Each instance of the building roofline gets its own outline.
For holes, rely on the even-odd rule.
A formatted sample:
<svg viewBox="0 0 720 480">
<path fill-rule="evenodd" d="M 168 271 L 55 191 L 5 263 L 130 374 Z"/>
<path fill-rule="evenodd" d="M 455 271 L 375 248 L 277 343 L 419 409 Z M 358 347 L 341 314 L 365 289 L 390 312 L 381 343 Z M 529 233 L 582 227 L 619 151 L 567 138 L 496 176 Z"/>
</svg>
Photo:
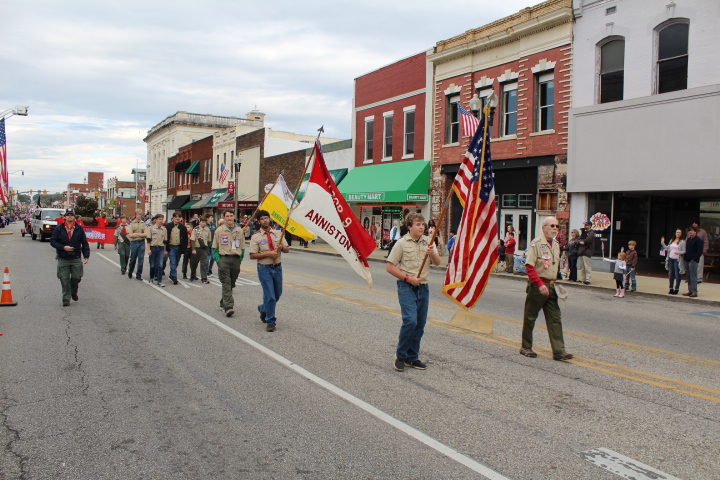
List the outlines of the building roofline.
<svg viewBox="0 0 720 480">
<path fill-rule="evenodd" d="M 217 116 L 210 114 L 203 114 L 189 113 L 185 111 L 179 111 L 174 114 L 169 116 L 148 130 L 147 136 L 142 140 L 147 143 L 149 139 L 162 130 L 168 128 L 173 125 L 193 125 L 211 127 L 220 129 L 239 125 L 258 127 L 264 127 L 264 122 L 256 120 L 252 120 L 233 116 Z"/>
</svg>

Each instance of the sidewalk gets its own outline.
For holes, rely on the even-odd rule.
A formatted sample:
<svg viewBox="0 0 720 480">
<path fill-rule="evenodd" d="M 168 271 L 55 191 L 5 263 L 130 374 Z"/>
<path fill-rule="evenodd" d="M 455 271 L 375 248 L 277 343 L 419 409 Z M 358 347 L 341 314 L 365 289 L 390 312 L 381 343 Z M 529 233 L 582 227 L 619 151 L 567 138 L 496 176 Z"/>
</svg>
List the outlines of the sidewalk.
<svg viewBox="0 0 720 480">
<path fill-rule="evenodd" d="M 661 298 L 667 300 L 714 306 L 720 306 L 720 284 L 714 283 L 703 283 L 698 286 L 698 297 L 692 299 L 681 295 L 687 291 L 687 284 L 683 282 L 680 287 L 680 293 L 676 295 L 668 295 L 669 281 L 667 277 L 663 278 L 639 275 L 637 278 L 639 291 L 626 293 L 626 298 L 637 296 Z M 600 290 L 607 292 L 612 292 L 616 291 L 613 275 L 610 271 L 592 271 L 592 285 L 586 285 L 574 282 L 558 281 L 569 288 L 580 288 Z M 292 248 L 296 251 L 335 256 L 340 256 L 333 248 L 323 242 L 312 243 L 306 248 L 299 247 L 298 242 L 293 242 Z M 388 251 L 377 249 L 370 256 L 369 261 L 380 262 L 384 263 Z M 495 273 L 494 276 L 526 282 L 528 276 L 503 273 Z M 434 270 L 444 271 L 449 257 L 443 256 L 441 260 L 441 266 L 432 266 Z"/>
</svg>

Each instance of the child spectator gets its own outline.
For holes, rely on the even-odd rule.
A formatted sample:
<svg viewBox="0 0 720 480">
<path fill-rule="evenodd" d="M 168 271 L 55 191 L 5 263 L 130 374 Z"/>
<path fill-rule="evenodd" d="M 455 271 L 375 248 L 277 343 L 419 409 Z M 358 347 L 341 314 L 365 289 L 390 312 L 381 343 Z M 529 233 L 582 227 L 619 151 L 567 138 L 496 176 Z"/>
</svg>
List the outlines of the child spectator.
<svg viewBox="0 0 720 480">
<path fill-rule="evenodd" d="M 516 245 L 516 241 L 514 232 L 508 232 L 507 238 L 505 243 L 506 265 L 506 273 L 513 273 L 514 262 L 513 261 Z"/>
<path fill-rule="evenodd" d="M 626 253 L 626 262 L 628 269 L 627 274 L 625 280 L 625 284 L 624 288 L 629 292 L 637 291 L 636 274 L 636 270 L 638 262 L 638 255 L 636 251 L 636 241 L 632 240 L 628 242 L 629 249 Z"/>
<path fill-rule="evenodd" d="M 452 249 L 454 245 L 455 241 L 456 231 L 454 230 L 450 230 L 450 236 L 448 240 L 447 247 L 449 257 L 452 253 Z"/>
<path fill-rule="evenodd" d="M 625 297 L 625 288 L 623 288 L 623 283 L 626 279 L 627 275 L 626 255 L 624 251 L 621 251 L 618 255 L 618 259 L 614 260 L 606 258 L 603 258 L 603 260 L 611 263 L 615 263 L 614 274 L 614 278 L 616 282 L 616 286 L 617 290 L 614 296 L 621 298 Z"/>
</svg>

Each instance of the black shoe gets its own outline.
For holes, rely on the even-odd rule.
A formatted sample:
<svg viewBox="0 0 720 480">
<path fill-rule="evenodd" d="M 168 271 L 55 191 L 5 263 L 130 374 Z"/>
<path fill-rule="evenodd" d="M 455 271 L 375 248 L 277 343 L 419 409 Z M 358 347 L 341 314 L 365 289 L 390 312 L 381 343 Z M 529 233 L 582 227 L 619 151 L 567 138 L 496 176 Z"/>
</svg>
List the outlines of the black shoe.
<svg viewBox="0 0 720 480">
<path fill-rule="evenodd" d="M 139 276 L 137 276 L 136 279 L 142 281 L 143 279 L 141 275 Z"/>
<path fill-rule="evenodd" d="M 402 359 L 396 356 L 395 360 L 394 361 L 394 369 L 397 371 L 404 371 L 405 363 L 405 359 Z"/>
<path fill-rule="evenodd" d="M 590 285 L 590 282 L 588 281 L 584 281 L 583 284 L 588 285 Z"/>
<path fill-rule="evenodd" d="M 553 354 L 553 359 L 557 361 L 562 361 L 572 359 L 574 356 L 572 354 L 564 352 L 564 353 Z"/>
<path fill-rule="evenodd" d="M 412 367 L 421 370 L 425 370 L 427 367 L 427 365 L 419 360 L 414 360 L 416 361 L 408 362 L 406 359 L 404 362 L 404 366 L 408 367 Z"/>
<path fill-rule="evenodd" d="M 132 278 L 132 272 L 128 272 L 128 278 Z"/>
<path fill-rule="evenodd" d="M 183 279 L 188 279 L 187 275 L 185 274 L 183 274 Z"/>
<path fill-rule="evenodd" d="M 272 332 L 276 331 L 276 325 L 272 324 L 268 324 L 266 327 L 266 331 L 268 332 Z"/>
<path fill-rule="evenodd" d="M 70 301 L 68 300 L 63 300 L 62 303 L 63 307 L 69 306 L 70 305 Z"/>
<path fill-rule="evenodd" d="M 674 290 L 671 288 L 668 293 L 670 295 L 674 294 Z"/>
<path fill-rule="evenodd" d="M 211 283 L 206 279 L 204 279 L 203 278 L 202 283 L 207 284 Z"/>
<path fill-rule="evenodd" d="M 177 285 L 178 284 L 178 280 L 176 279 L 171 279 L 174 285 Z"/>
<path fill-rule="evenodd" d="M 75 293 L 71 295 L 71 297 L 73 301 L 79 301 L 79 297 L 77 293 Z"/>
<path fill-rule="evenodd" d="M 231 317 L 234 313 L 234 311 L 231 307 L 230 309 L 225 310 L 225 313 L 227 317 Z"/>
<path fill-rule="evenodd" d="M 190 277 L 189 281 L 192 282 L 193 282 L 198 279 L 194 277 Z"/>
<path fill-rule="evenodd" d="M 265 313 L 261 311 L 261 306 L 259 306 L 257 307 L 260 314 L 260 320 L 264 323 L 266 323 L 266 315 Z"/>
<path fill-rule="evenodd" d="M 125 271 L 121 271 L 121 275 L 125 275 L 127 273 Z"/>
</svg>

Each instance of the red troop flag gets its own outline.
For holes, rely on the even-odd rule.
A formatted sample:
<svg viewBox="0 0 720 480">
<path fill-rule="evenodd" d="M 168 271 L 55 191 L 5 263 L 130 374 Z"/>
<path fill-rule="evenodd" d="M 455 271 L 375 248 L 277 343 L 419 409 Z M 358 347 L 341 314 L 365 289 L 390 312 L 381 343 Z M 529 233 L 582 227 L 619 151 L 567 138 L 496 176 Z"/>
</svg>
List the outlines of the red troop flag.
<svg viewBox="0 0 720 480">
<path fill-rule="evenodd" d="M 490 107 L 486 107 L 483 117 L 478 126 L 453 185 L 455 191 L 464 207 L 443 288 L 443 293 L 464 308 L 469 309 L 473 307 L 484 291 L 491 273 L 498 259 L 498 229 L 496 211 L 496 204 L 490 147 L 490 133 L 486 125 Z"/>
<path fill-rule="evenodd" d="M 305 194 L 302 201 L 291 213 L 293 219 L 314 234 L 324 240 L 342 255 L 354 270 L 372 286 L 372 279 L 367 258 L 376 248 L 375 242 L 356 217 L 340 192 L 328 171 L 323 156 L 320 143 L 318 139 L 315 144 L 315 158 Z"/>
</svg>

